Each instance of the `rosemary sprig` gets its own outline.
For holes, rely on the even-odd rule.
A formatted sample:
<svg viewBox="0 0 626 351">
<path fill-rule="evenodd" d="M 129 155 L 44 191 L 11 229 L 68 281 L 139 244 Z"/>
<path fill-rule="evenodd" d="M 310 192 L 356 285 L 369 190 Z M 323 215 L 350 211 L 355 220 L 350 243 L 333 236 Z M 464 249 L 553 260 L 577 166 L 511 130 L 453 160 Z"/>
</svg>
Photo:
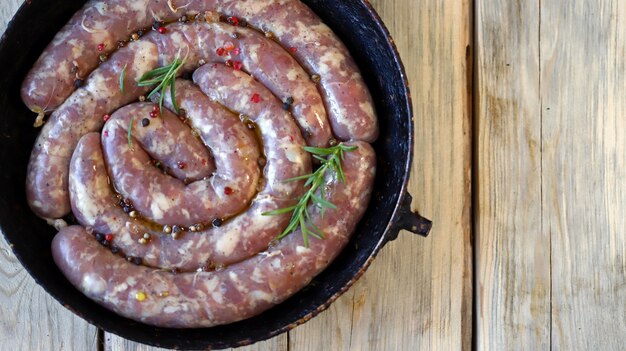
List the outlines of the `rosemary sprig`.
<svg viewBox="0 0 626 351">
<path fill-rule="evenodd" d="M 126 64 L 123 69 L 120 76 L 120 80 L 119 82 L 120 86 L 120 90 L 123 96 L 125 94 L 125 90 L 124 83 L 127 67 L 127 64 Z"/>
<path fill-rule="evenodd" d="M 175 82 L 177 73 L 185 63 L 186 57 L 180 60 L 180 52 L 171 64 L 158 68 L 144 74 L 139 80 L 137 84 L 138 86 L 143 87 L 156 86 L 147 97 L 149 99 L 153 96 L 158 93 L 160 94 L 159 101 L 160 110 L 162 110 L 166 91 L 169 88 L 173 105 L 177 113 L 180 111 L 175 98 Z"/>
<path fill-rule="evenodd" d="M 308 210 L 309 204 L 313 203 L 320 209 L 323 218 L 325 209 L 337 209 L 336 205 L 325 199 L 326 195 L 324 185 L 325 177 L 329 171 L 342 183 L 346 182 L 345 175 L 341 163 L 344 158 L 345 152 L 355 151 L 358 147 L 340 144 L 327 148 L 304 147 L 304 150 L 312 154 L 313 157 L 321 162 L 321 165 L 314 173 L 293 178 L 286 181 L 289 182 L 306 180 L 305 187 L 310 187 L 295 206 L 280 209 L 263 213 L 264 216 L 268 216 L 279 215 L 293 212 L 290 223 L 286 228 L 277 238 L 279 240 L 301 228 L 303 238 L 306 247 L 309 247 L 309 235 L 318 239 L 324 239 L 324 234 L 312 221 Z"/>
<path fill-rule="evenodd" d="M 133 126 L 134 116 L 131 116 L 130 122 L 129 124 L 127 137 L 128 141 L 128 146 L 131 151 L 133 151 L 132 136 L 132 130 Z"/>
</svg>

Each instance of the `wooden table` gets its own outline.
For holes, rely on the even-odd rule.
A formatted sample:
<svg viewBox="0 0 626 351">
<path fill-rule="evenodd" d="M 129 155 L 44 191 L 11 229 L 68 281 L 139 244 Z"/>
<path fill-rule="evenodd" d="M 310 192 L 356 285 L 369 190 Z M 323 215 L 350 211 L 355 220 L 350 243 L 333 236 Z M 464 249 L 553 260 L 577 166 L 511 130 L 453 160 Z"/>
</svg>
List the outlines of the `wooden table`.
<svg viewBox="0 0 626 351">
<path fill-rule="evenodd" d="M 423 239 L 404 233 L 384 250 L 365 276 L 326 312 L 289 333 L 242 350 L 396 350 L 503 349 L 624 350 L 626 338 L 626 0 L 567 1 L 551 0 L 376 0 L 372 2 L 387 23 L 403 57 L 412 87 L 416 116 L 415 160 L 410 188 L 415 197 L 414 206 L 436 223 L 430 238 Z M 155 350 L 102 332 L 68 313 L 32 281 L 2 241 L 0 256 L 1 294 L 0 350 Z M 0 6 L 0 32 L 22 0 L 4 0 Z"/>
</svg>

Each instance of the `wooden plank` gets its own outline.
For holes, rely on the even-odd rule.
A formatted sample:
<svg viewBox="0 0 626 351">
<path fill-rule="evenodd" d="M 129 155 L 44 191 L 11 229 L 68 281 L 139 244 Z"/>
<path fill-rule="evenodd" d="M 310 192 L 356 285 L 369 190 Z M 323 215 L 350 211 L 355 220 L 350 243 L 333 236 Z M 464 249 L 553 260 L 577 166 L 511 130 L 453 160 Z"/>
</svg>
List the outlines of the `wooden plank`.
<svg viewBox="0 0 626 351">
<path fill-rule="evenodd" d="M 105 333 L 105 351 L 165 351 L 166 349 L 152 347 L 130 341 L 109 333 Z M 240 351 L 288 351 L 287 334 L 283 334 L 269 340 L 257 343 L 251 346 L 238 348 L 235 350 Z M 231 351 L 235 349 L 227 349 Z"/>
<path fill-rule="evenodd" d="M 577 0 L 561 2 L 542 2 L 541 17 L 541 70 L 543 114 L 543 228 L 551 234 L 552 290 L 552 347 L 557 350 L 624 350 L 626 342 L 626 136 L 626 2 L 618 0 L 604 0 L 592 1 Z"/>
<path fill-rule="evenodd" d="M 290 333 L 290 350 L 422 350 L 471 349 L 471 333 L 470 164 L 471 160 L 470 139 L 471 134 L 470 103 L 471 54 L 470 1 L 413 0 L 371 1 L 389 27 L 403 58 L 412 87 L 415 110 L 416 136 L 415 157 L 410 190 L 415 196 L 414 208 L 418 208 L 426 216 L 434 220 L 435 226 L 431 237 L 425 240 L 403 232 L 397 241 L 385 247 L 365 276 L 327 311 Z"/>
<path fill-rule="evenodd" d="M 475 200 L 476 300 L 476 344 L 478 350 L 544 350 L 550 348 L 550 238 L 548 232 L 542 229 L 541 214 L 541 122 L 539 48 L 539 1 L 511 1 L 483 0 L 476 3 L 477 66 L 476 71 L 476 150 L 475 171 L 477 175 Z"/>
<path fill-rule="evenodd" d="M 64 308 L 46 293 L 28 274 L 14 256 L 5 240 L 4 236 L 0 236 L 0 279 L 3 283 L 0 288 L 0 319 L 0 349 L 5 350 L 97 350 L 97 329 L 93 327 Z M 23 1 L 17 0 L 4 0 L 0 8 L 0 33 L 3 33 L 9 21 Z"/>
<path fill-rule="evenodd" d="M 285 335 L 243 350 L 321 349 L 326 344 L 331 349 L 412 349 L 418 346 L 424 349 L 469 349 L 471 332 L 470 167 L 470 108 L 468 77 L 472 72 L 465 53 L 470 52 L 470 1 L 421 1 L 417 5 L 411 0 L 399 0 L 392 3 L 379 0 L 373 3 L 381 12 L 396 39 L 405 62 L 412 85 L 416 110 L 416 156 L 410 190 L 417 195 L 413 205 L 435 221 L 436 225 L 432 238 L 425 240 L 403 233 L 398 241 L 386 247 L 368 274 L 327 312 L 292 333 L 289 346 Z M 156 350 L 108 334 L 106 346 L 108 350 Z M 30 330 L 22 339 L 34 339 L 37 346 L 49 343 L 47 337 Z M 75 332 L 63 331 L 55 335 L 77 335 Z M 71 349 L 91 349 L 77 344 Z M 69 342 L 79 342 L 81 338 L 74 336 Z M 0 11 L 7 11 L 7 5 L 2 4 Z M 15 6 L 20 1 L 10 0 Z M 452 79 L 440 79 L 444 75 Z"/>
<path fill-rule="evenodd" d="M 97 350 L 97 329 L 64 308 L 51 297 L 38 285 L 34 281 L 22 267 L 10 250 L 3 236 L 0 239 L 0 279 L 3 283 L 0 287 L 0 305 L 4 307 L 0 311 L 0 350 Z"/>
</svg>

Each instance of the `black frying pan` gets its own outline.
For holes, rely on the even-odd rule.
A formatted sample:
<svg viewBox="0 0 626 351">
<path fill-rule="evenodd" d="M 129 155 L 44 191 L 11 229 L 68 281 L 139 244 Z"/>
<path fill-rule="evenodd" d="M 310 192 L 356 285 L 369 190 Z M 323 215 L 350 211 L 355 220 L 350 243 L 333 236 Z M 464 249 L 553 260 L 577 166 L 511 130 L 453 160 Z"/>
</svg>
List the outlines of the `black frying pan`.
<svg viewBox="0 0 626 351">
<path fill-rule="evenodd" d="M 189 329 L 185 330 L 156 328 L 123 318 L 97 305 L 71 286 L 54 264 L 49 245 L 56 231 L 29 211 L 25 196 L 26 166 L 38 131 L 31 126 L 35 115 L 20 102 L 19 91 L 22 79 L 53 36 L 86 1 L 82 0 L 40 0 L 25 2 L 10 23 L 0 42 L 0 66 L 3 72 L 0 82 L 0 160 L 0 228 L 21 263 L 40 285 L 63 305 L 84 319 L 100 328 L 132 340 L 160 347 L 190 349 L 225 348 L 249 344 L 275 336 L 305 322 L 325 309 L 354 283 L 365 271 L 381 248 L 388 242 L 395 239 L 402 228 L 426 236 L 430 229 L 430 222 L 410 211 L 411 197 L 406 190 L 410 172 L 413 152 L 413 119 L 411 101 L 405 71 L 395 47 L 384 24 L 368 2 L 364 0 L 304 0 L 344 41 L 362 70 L 375 102 L 380 121 L 381 135 L 375 146 L 378 159 L 378 170 L 373 197 L 366 213 L 349 245 L 334 262 L 307 287 L 285 302 L 256 317 L 229 325 L 205 329 Z"/>
</svg>

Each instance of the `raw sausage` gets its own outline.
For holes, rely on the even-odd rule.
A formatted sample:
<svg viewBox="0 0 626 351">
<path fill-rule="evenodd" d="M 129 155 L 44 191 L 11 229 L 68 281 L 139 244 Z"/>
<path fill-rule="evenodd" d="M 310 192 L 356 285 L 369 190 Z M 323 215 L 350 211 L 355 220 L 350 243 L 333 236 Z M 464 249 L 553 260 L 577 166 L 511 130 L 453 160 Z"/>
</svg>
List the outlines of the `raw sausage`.
<svg viewBox="0 0 626 351">
<path fill-rule="evenodd" d="M 188 183 L 165 174 L 152 164 L 150 154 L 157 160 L 178 158 L 176 146 L 195 139 L 188 128 L 177 117 L 167 110 L 163 110 L 160 117 L 162 124 L 142 126 L 140 122 L 154 112 L 152 103 L 131 104 L 115 112 L 105 126 L 102 138 L 104 154 L 113 184 L 124 198 L 129 199 L 139 214 L 157 223 L 170 226 L 179 225 L 187 227 L 201 223 L 210 222 L 217 218 L 228 218 L 244 210 L 256 193 L 260 172 L 258 164 L 260 153 L 254 136 L 239 119 L 236 115 L 213 103 L 201 93 L 192 96 L 194 88 L 188 84 L 180 84 L 176 92 L 183 102 L 180 106 L 186 110 L 189 122 L 212 152 L 216 162 L 216 170 L 211 176 Z M 163 130 L 165 124 L 177 129 L 177 135 L 167 141 L 151 142 L 156 131 Z M 186 168 L 187 164 L 181 158 L 178 168 Z"/>
<path fill-rule="evenodd" d="M 314 76 L 318 76 L 321 89 L 335 134 L 341 140 L 362 140 L 372 142 L 378 137 L 378 126 L 371 96 L 356 65 L 345 46 L 333 32 L 304 4 L 298 0 L 258 0 L 254 1 L 224 0 L 189 0 L 182 4 L 177 1 L 125 0 L 93 1 L 86 4 L 55 37 L 54 41 L 47 47 L 25 79 L 22 88 L 22 99 L 31 110 L 40 113 L 57 109 L 73 91 L 76 80 L 88 76 L 97 66 L 100 56 L 116 48 L 119 41 L 127 39 L 131 32 L 150 27 L 154 21 L 173 21 L 187 14 L 195 14 L 210 10 L 241 18 L 230 22 L 242 25 L 244 20 L 274 37 L 298 59 Z"/>
<path fill-rule="evenodd" d="M 67 189 L 67 173 L 72 152 L 81 136 L 101 129 L 103 124 L 103 116 L 136 99 L 149 90 L 137 87 L 136 83 L 143 74 L 159 66 L 164 66 L 181 57 L 186 57 L 185 64 L 179 73 L 189 72 L 198 67 L 199 63 L 210 62 L 227 62 L 227 57 L 218 55 L 216 49 L 230 43 L 236 43 L 240 49 L 240 58 L 244 69 L 257 74 L 257 78 L 277 96 L 291 96 L 300 104 L 300 108 L 294 108 L 293 112 L 311 145 L 326 146 L 331 138 L 330 127 L 326 121 L 323 104 L 315 86 L 302 73 L 302 69 L 295 60 L 276 44 L 252 30 L 234 27 L 219 23 L 196 22 L 189 24 L 176 23 L 168 26 L 167 35 L 152 32 L 141 40 L 130 44 L 115 53 L 88 77 L 86 86 L 76 91 L 51 117 L 39 136 L 31 155 L 27 181 L 27 200 L 33 211 L 42 218 L 59 218 L 69 213 L 70 207 Z M 125 94 L 121 93 L 119 78 L 125 70 Z M 256 101 L 253 96 L 246 99 L 252 103 Z M 238 33 L 238 39 L 233 39 L 234 33 Z"/>
<path fill-rule="evenodd" d="M 73 155 L 70 173 L 70 191 L 73 211 L 80 224 L 91 228 L 95 233 L 113 234 L 111 245 L 130 256 L 142 258 L 144 264 L 153 267 L 194 271 L 199 268 L 224 265 L 241 261 L 267 248 L 269 244 L 288 223 L 290 214 L 264 217 L 262 213 L 294 205 L 303 193 L 302 182 L 286 182 L 286 180 L 311 172 L 310 156 L 301 148 L 305 145 L 301 135 L 290 114 L 282 109 L 282 104 L 265 88 L 244 73 L 219 65 L 205 65 L 201 70 L 210 73 L 211 77 L 222 80 L 220 95 L 229 102 L 242 94 L 246 95 L 251 91 L 258 92 L 262 100 L 257 104 L 244 104 L 240 112 L 248 115 L 258 128 L 264 147 L 266 162 L 262 187 L 247 211 L 218 227 L 187 234 L 176 240 L 144 225 L 139 221 L 130 219 L 114 201 L 115 196 L 108 183 L 105 163 L 99 143 L 98 134 L 89 134 L 82 139 Z M 206 103 L 207 97 L 188 88 L 192 94 L 177 94 L 180 106 Z M 137 244 L 146 232 L 151 236 L 147 246 Z M 177 91 L 184 91 L 188 82 L 178 81 Z M 231 82 L 227 81 L 220 76 L 231 77 Z"/>
<path fill-rule="evenodd" d="M 306 285 L 333 260 L 349 240 L 350 235 L 366 209 L 374 179 L 375 157 L 373 150 L 368 144 L 357 142 L 358 150 L 347 153 L 343 164 L 347 180 L 345 184 L 330 178 L 326 179 L 329 185 L 328 197 L 339 209 L 329 210 L 322 216 L 315 205 L 310 208 L 312 220 L 325 234 L 325 239 L 311 241 L 309 247 L 305 246 L 299 230 L 282 240 L 278 244 L 246 261 L 232 265 L 218 271 L 174 274 L 164 271 L 133 264 L 107 252 L 81 227 L 73 226 L 62 230 L 53 240 L 52 249 L 55 262 L 73 285 L 93 300 L 121 315 L 145 323 L 162 327 L 186 328 L 207 327 L 229 323 L 251 317 L 283 301 Z"/>
</svg>

